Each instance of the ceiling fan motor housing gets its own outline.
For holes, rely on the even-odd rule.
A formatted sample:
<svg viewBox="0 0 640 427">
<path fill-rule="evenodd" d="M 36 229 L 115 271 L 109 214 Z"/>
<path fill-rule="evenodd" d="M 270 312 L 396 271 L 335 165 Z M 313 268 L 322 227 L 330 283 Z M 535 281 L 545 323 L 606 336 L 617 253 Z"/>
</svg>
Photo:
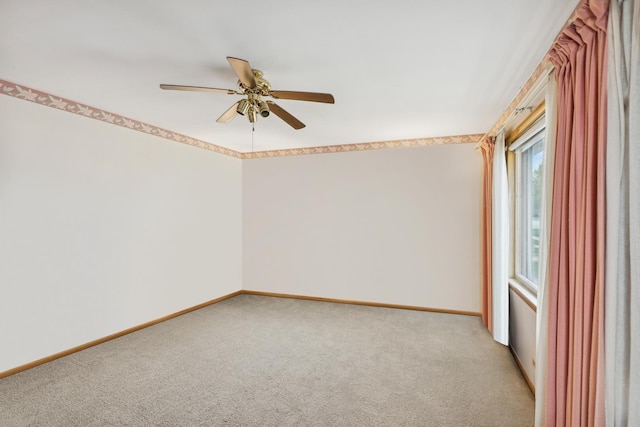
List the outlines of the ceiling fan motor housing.
<svg viewBox="0 0 640 427">
<path fill-rule="evenodd" d="M 270 114 L 269 106 L 261 97 L 270 95 L 270 83 L 262 77 L 263 75 L 261 71 L 252 68 L 255 82 L 255 87 L 249 87 L 243 84 L 242 81 L 238 80 L 238 86 L 243 94 L 247 95 L 249 116 L 250 122 L 255 122 L 258 113 L 263 117 L 268 117 Z M 241 102 L 237 108 L 238 113 L 244 115 L 247 109 L 245 105 L 247 104 Z"/>
<path fill-rule="evenodd" d="M 263 78 L 263 74 L 260 70 L 252 69 L 246 60 L 232 57 L 226 57 L 238 78 L 238 90 L 225 89 L 195 86 L 160 84 L 160 89 L 213 92 L 225 93 L 231 95 L 243 95 L 247 97 L 239 100 L 226 110 L 216 121 L 220 123 L 228 123 L 238 114 L 246 116 L 251 123 L 255 123 L 259 116 L 268 117 L 271 112 L 295 129 L 303 129 L 305 125 L 273 101 L 264 101 L 262 97 L 272 97 L 276 99 L 287 99 L 327 103 L 335 103 L 332 94 L 323 93 L 292 91 L 272 91 L 270 83 Z"/>
</svg>

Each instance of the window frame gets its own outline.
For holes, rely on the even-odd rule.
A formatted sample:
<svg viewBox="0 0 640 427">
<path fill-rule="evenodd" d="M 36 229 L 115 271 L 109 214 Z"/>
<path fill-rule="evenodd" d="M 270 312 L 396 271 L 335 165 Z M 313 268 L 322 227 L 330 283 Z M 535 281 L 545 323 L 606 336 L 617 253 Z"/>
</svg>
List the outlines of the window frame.
<svg viewBox="0 0 640 427">
<path fill-rule="evenodd" d="M 521 202 L 523 194 L 522 184 L 523 180 L 523 153 L 537 143 L 542 141 L 543 157 L 543 162 L 546 161 L 545 151 L 547 147 L 545 143 L 546 137 L 546 129 L 545 114 L 542 114 L 530 127 L 530 128 L 519 137 L 508 147 L 509 151 L 515 152 L 515 174 L 514 191 L 515 199 L 513 215 L 514 225 L 514 245 L 513 258 L 514 262 L 513 269 L 513 279 L 535 295 L 536 295 L 539 288 L 539 284 L 534 283 L 522 273 L 522 249 L 521 230 L 523 225 L 522 210 Z M 543 187 L 542 198 L 546 197 Z"/>
</svg>

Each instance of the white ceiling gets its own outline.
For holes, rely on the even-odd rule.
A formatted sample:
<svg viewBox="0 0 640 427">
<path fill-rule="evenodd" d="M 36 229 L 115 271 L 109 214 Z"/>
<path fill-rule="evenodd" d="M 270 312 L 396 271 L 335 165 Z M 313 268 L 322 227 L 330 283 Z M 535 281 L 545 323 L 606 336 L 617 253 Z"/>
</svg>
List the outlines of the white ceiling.
<svg viewBox="0 0 640 427">
<path fill-rule="evenodd" d="M 0 78 L 236 150 L 244 152 L 251 151 L 251 124 L 240 115 L 230 124 L 216 124 L 215 119 L 239 98 L 233 95 L 159 90 L 160 83 L 236 88 L 236 77 L 224 57 L 241 57 L 262 71 L 274 89 L 326 92 L 334 94 L 336 105 L 284 100 L 277 102 L 308 126 L 297 132 L 273 115 L 257 122 L 254 137 L 254 151 L 483 133 L 489 130 L 536 67 L 577 4 L 579 0 L 469 0 L 447 1 L 417 0 L 382 1 L 340 0 L 307 1 L 117 0 L 0 0 Z"/>
</svg>

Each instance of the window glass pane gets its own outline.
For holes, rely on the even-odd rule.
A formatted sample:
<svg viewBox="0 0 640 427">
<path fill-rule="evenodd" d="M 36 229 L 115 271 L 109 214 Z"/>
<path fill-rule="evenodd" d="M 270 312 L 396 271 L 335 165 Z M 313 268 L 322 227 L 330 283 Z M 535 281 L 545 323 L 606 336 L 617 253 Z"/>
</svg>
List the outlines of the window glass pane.
<svg viewBox="0 0 640 427">
<path fill-rule="evenodd" d="M 523 276 L 534 285 L 538 284 L 539 251 L 540 247 L 540 230 L 542 195 L 543 135 L 534 137 L 537 141 L 521 152 L 521 160 L 519 214 L 518 236 L 520 253 L 518 273 Z"/>
</svg>

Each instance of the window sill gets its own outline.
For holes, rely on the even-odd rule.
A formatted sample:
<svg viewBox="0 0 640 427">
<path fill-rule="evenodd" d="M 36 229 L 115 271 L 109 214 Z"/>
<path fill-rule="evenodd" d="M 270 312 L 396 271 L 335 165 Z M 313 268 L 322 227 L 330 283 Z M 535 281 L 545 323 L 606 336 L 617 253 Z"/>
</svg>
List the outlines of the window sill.
<svg viewBox="0 0 640 427">
<path fill-rule="evenodd" d="M 537 311 L 537 295 L 530 290 L 529 288 L 522 284 L 514 278 L 509 278 L 509 288 L 519 297 L 535 312 Z"/>
</svg>

